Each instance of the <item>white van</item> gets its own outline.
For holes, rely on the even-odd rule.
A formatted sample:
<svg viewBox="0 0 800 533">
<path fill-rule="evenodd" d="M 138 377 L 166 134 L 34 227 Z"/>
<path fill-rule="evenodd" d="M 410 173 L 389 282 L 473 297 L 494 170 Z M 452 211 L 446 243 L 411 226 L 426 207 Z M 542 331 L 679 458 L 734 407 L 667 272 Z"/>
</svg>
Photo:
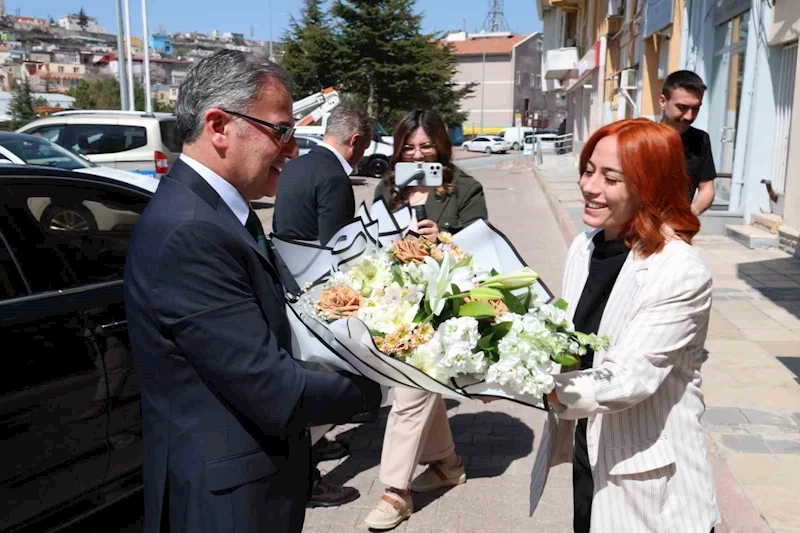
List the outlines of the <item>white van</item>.
<svg viewBox="0 0 800 533">
<path fill-rule="evenodd" d="M 530 127 L 510 127 L 502 130 L 498 135 L 504 138 L 504 140 L 510 144 L 513 150 L 518 150 L 523 146 L 524 142 L 525 136 L 534 134 L 534 128 Z"/>
<path fill-rule="evenodd" d="M 175 116 L 171 114 L 105 110 L 76 110 L 56 113 L 36 120 L 17 130 L 17 132 L 38 135 L 83 156 L 98 165 L 134 172 L 160 179 L 179 156 L 182 147 L 178 138 Z"/>
<path fill-rule="evenodd" d="M 378 178 L 382 177 L 389 170 L 389 162 L 393 154 L 393 138 L 377 121 L 373 121 L 373 139 L 366 151 L 362 160 L 359 164 L 359 173 Z M 303 135 L 320 137 L 324 136 L 327 126 L 327 121 L 330 113 L 323 115 L 318 125 L 302 126 L 296 128 L 296 134 Z"/>
</svg>

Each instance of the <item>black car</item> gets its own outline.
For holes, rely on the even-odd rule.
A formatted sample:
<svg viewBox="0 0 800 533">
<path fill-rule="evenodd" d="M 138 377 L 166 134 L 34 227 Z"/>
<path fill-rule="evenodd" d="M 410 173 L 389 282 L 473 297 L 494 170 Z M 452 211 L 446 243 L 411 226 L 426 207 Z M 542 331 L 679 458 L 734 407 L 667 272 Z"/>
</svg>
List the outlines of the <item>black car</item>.
<svg viewBox="0 0 800 533">
<path fill-rule="evenodd" d="M 80 173 L 33 166 L 0 166 L 0 336 L 4 371 L 0 375 L 0 506 L 0 532 L 49 531 L 68 525 L 141 490 L 141 428 L 140 397 L 131 358 L 124 311 L 122 280 L 127 251 L 134 223 L 149 201 L 151 191 L 120 181 Z M 58 225 L 45 214 L 54 207 L 65 213 L 92 213 L 97 224 Z"/>
</svg>

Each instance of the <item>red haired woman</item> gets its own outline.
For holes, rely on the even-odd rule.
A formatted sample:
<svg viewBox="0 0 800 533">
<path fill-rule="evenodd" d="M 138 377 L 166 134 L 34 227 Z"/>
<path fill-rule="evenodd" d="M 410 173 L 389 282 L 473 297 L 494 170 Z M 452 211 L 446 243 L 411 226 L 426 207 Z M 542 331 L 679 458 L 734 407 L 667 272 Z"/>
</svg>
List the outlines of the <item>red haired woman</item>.
<svg viewBox="0 0 800 533">
<path fill-rule="evenodd" d="M 564 369 L 555 377 L 556 387 L 549 397 L 548 431 L 554 438 L 544 437 L 532 478 L 532 499 L 538 501 L 550 464 L 573 460 L 574 532 L 609 533 L 708 533 L 720 521 L 701 419 L 704 409 L 700 371 L 710 312 L 712 285 L 710 272 L 690 242 L 700 227 L 685 194 L 687 183 L 680 136 L 668 126 L 643 119 L 619 121 L 602 128 L 591 137 L 581 153 L 579 185 L 585 199 L 584 222 L 593 228 L 575 239 L 568 253 L 563 283 L 565 299 L 573 303 L 569 314 L 577 330 L 597 333 L 610 339 L 609 349 L 582 357 L 580 368 Z"/>
</svg>

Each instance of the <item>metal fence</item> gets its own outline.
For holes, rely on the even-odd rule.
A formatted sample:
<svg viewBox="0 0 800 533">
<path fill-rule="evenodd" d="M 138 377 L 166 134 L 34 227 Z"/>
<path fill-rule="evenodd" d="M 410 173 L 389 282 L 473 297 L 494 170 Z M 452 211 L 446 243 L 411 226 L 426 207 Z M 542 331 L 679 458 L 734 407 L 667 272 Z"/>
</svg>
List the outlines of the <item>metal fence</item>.
<svg viewBox="0 0 800 533">
<path fill-rule="evenodd" d="M 533 141 L 533 156 L 537 164 L 541 165 L 543 161 L 543 153 L 550 153 L 558 155 L 571 153 L 573 148 L 573 133 L 561 135 L 544 135 L 534 136 Z"/>
</svg>

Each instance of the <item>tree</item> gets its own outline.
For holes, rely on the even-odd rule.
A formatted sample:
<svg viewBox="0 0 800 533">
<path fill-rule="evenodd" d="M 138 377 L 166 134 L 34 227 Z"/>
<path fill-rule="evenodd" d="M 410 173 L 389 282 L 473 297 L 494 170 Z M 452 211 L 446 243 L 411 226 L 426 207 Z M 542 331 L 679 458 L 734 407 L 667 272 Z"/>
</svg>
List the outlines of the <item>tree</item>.
<svg viewBox="0 0 800 533">
<path fill-rule="evenodd" d="M 32 104 L 34 108 L 38 107 L 42 107 L 49 106 L 50 104 L 46 98 L 41 96 L 32 99 Z"/>
<path fill-rule="evenodd" d="M 430 108 L 438 112 L 446 123 L 452 125 L 461 124 L 466 118 L 466 113 L 460 111 L 460 101 L 474 91 L 475 84 L 469 84 L 458 89 L 452 80 L 457 70 L 450 46 L 442 45 L 438 36 L 421 32 L 422 16 L 414 13 L 414 0 L 336 0 L 331 11 L 337 17 L 342 59 L 337 68 L 348 75 L 341 82 L 344 89 L 355 94 L 366 106 L 369 113 L 383 124 L 394 124 L 409 110 L 418 107 Z"/>
<path fill-rule="evenodd" d="M 11 117 L 11 129 L 15 130 L 36 119 L 37 118 L 33 108 L 33 99 L 27 79 L 16 87 L 10 103 L 9 109 Z"/>
<path fill-rule="evenodd" d="M 84 31 L 86 31 L 88 27 L 89 23 L 89 19 L 82 5 L 78 14 L 78 24 L 80 28 Z"/>
<path fill-rule="evenodd" d="M 338 66 L 341 61 L 341 46 L 332 26 L 330 17 L 322 7 L 322 0 L 304 0 L 300 21 L 292 17 L 289 30 L 285 31 L 282 41 L 284 51 L 282 64 L 293 77 L 296 84 L 294 98 L 300 99 L 327 87 L 337 85 L 341 80 L 341 72 Z"/>
<path fill-rule="evenodd" d="M 106 78 L 97 78 L 91 81 L 81 80 L 77 86 L 70 89 L 67 94 L 75 98 L 73 109 L 91 109 L 120 110 L 121 106 L 119 81 L 115 78 Z M 134 102 L 136 110 L 144 111 L 146 107 L 145 98 L 145 90 L 142 84 L 136 80 L 134 84 Z M 173 112 L 172 107 L 164 105 L 157 101 L 153 100 L 153 112 Z"/>
</svg>

